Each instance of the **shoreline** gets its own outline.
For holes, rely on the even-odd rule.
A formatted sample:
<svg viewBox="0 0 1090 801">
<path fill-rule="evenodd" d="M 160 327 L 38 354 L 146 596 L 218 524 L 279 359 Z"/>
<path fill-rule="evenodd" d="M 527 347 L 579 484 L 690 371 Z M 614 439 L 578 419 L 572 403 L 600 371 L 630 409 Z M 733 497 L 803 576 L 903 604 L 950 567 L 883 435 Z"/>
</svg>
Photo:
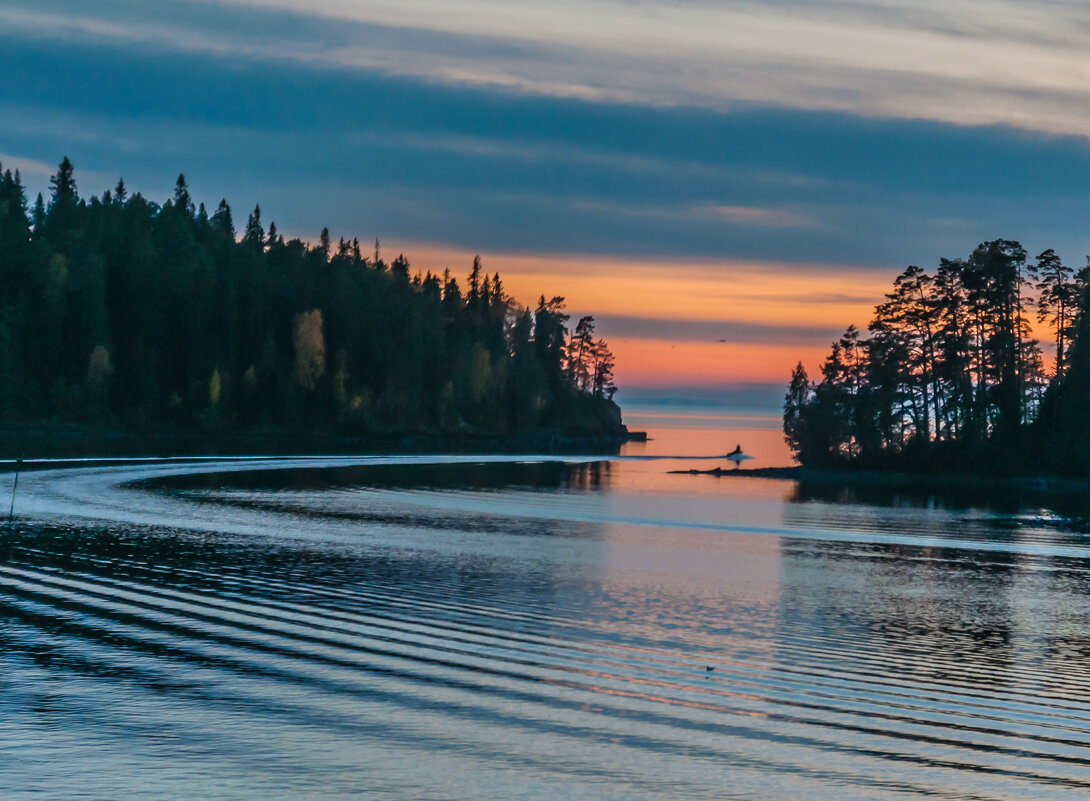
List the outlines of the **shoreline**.
<svg viewBox="0 0 1090 801">
<path fill-rule="evenodd" d="M 1011 490 L 1056 493 L 1087 492 L 1090 488 L 1090 480 L 1052 476 L 1026 476 L 1008 477 L 947 473 L 925 474 L 921 473 L 818 469 L 794 466 L 790 467 L 740 468 L 714 468 L 707 470 L 673 470 L 669 474 L 706 475 L 716 477 L 760 478 L 859 488 L 907 489 L 934 491 L 981 490 Z"/>
<path fill-rule="evenodd" d="M 103 429 L 81 426 L 47 425 L 0 426 L 0 461 L 48 459 L 56 460 L 97 458 L 118 459 L 253 456 L 348 455 L 443 453 L 501 453 L 535 452 L 561 455 L 580 454 L 613 456 L 618 454 L 621 446 L 631 438 L 626 430 L 610 434 L 580 435 L 551 430 L 539 430 L 506 435 L 479 432 L 435 433 L 408 432 L 353 435 L 275 431 L 251 432 L 208 432 L 162 429 L 139 430 Z"/>
</svg>

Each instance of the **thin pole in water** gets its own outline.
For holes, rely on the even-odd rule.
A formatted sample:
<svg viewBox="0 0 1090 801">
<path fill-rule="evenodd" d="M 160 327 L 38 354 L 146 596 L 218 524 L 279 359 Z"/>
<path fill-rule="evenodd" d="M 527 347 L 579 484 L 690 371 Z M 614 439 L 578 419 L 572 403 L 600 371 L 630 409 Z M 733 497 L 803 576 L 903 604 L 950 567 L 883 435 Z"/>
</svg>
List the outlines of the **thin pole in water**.
<svg viewBox="0 0 1090 801">
<path fill-rule="evenodd" d="M 16 462 L 16 468 L 9 511 L 8 523 L 10 528 L 12 523 L 15 499 L 20 469 L 23 460 L 20 457 Z"/>
</svg>

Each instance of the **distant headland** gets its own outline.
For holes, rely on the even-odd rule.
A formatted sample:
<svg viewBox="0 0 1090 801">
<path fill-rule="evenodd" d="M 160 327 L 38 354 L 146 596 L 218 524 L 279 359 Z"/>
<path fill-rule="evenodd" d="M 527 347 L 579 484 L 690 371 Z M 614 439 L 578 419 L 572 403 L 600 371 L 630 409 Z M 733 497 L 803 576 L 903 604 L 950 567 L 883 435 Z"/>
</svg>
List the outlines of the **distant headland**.
<svg viewBox="0 0 1090 801">
<path fill-rule="evenodd" d="M 783 419 L 785 438 L 800 464 L 809 469 L 857 469 L 988 476 L 1090 476 L 1090 267 L 1075 272 L 1051 249 L 1031 260 L 1019 242 L 1001 239 L 982 243 L 965 258 L 942 259 L 933 273 L 912 265 L 898 275 L 884 301 L 879 304 L 865 334 L 851 326 L 833 345 L 816 381 L 811 381 L 801 363 L 796 367 L 786 394 Z M 1048 357 L 1031 334 L 1030 314 L 1049 327 L 1052 340 Z"/>
<path fill-rule="evenodd" d="M 415 272 L 402 254 L 387 263 L 377 243 L 366 255 L 357 239 L 333 241 L 324 229 L 315 245 L 282 236 L 256 206 L 239 233 L 226 199 L 211 212 L 191 198 L 184 176 L 179 176 L 172 196 L 161 205 L 127 189 L 124 183 L 88 200 L 79 195 L 72 163 L 65 157 L 51 179 L 50 197 L 29 203 L 18 171 L 0 171 L 0 424 L 15 438 L 23 431 L 64 437 L 64 431 L 151 432 L 237 439 L 255 433 L 274 443 L 300 434 L 304 441 L 405 438 L 492 441 L 508 437 L 540 441 L 622 441 L 626 433 L 614 395 L 614 356 L 588 316 L 569 327 L 563 297 L 540 298 L 534 307 L 523 307 L 506 294 L 499 272 L 486 273 L 478 256 L 463 283 L 450 273 Z"/>
</svg>

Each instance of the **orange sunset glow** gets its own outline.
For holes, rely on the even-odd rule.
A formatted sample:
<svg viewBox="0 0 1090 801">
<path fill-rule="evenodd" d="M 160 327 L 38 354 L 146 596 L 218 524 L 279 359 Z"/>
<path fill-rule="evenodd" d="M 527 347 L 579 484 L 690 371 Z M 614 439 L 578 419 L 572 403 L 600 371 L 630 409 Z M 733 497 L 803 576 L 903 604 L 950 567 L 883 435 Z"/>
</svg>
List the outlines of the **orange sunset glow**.
<svg viewBox="0 0 1090 801">
<path fill-rule="evenodd" d="M 523 305 L 533 305 L 539 296 L 563 294 L 573 318 L 592 313 L 599 320 L 598 331 L 607 338 L 617 358 L 616 376 L 620 386 L 712 386 L 734 382 L 783 383 L 798 360 L 815 367 L 826 354 L 831 341 L 851 323 L 864 328 L 889 286 L 891 270 L 731 261 L 666 261 L 487 252 L 481 255 L 487 272 L 499 271 L 507 293 Z M 474 258 L 475 252 L 401 241 L 382 245 L 385 253 L 405 252 L 415 269 L 442 272 L 445 268 L 461 278 Z M 624 317 L 624 330 L 613 320 Z"/>
</svg>

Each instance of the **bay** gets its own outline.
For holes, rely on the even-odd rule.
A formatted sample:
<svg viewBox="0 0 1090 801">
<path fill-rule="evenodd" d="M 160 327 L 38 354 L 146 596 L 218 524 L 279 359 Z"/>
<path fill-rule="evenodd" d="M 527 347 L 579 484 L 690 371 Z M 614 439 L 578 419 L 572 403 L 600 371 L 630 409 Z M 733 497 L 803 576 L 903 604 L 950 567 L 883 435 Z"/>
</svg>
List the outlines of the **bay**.
<svg viewBox="0 0 1090 801">
<path fill-rule="evenodd" d="M 668 471 L 723 464 L 714 459 L 740 443 L 758 467 L 789 463 L 775 417 L 761 411 L 675 408 L 635 409 L 627 421 L 651 435 L 611 459 L 453 455 L 108 463 L 22 474 L 13 526 L 0 534 L 0 796 L 6 799 L 689 798 L 1079 798 L 1090 788 L 1090 503 L 1068 495 L 865 490 L 734 476 L 676 475 Z"/>
</svg>

